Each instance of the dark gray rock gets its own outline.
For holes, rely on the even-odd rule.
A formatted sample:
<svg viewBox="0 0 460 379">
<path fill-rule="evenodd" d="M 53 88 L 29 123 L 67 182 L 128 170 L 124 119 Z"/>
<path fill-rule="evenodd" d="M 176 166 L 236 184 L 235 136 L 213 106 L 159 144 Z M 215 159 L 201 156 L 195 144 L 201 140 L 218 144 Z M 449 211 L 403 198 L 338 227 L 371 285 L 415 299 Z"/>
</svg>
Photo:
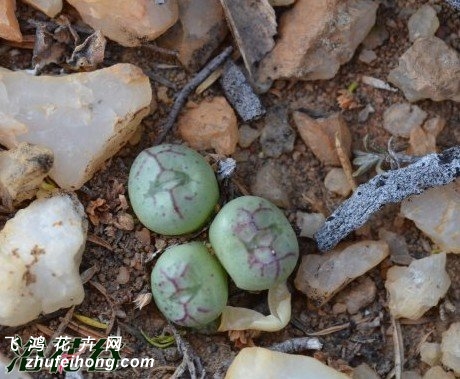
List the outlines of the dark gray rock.
<svg viewBox="0 0 460 379">
<path fill-rule="evenodd" d="M 267 157 L 278 157 L 282 154 L 292 152 L 296 135 L 294 129 L 289 125 L 287 109 L 284 107 L 275 107 L 267 115 L 265 121 L 265 126 L 260 137 L 260 141 L 263 152 Z"/>
<path fill-rule="evenodd" d="M 255 120 L 264 115 L 266 111 L 258 96 L 254 92 L 251 86 L 243 72 L 236 64 L 229 60 L 225 65 L 223 73 L 220 79 L 220 83 L 224 91 L 226 98 L 236 111 L 243 121 L 247 122 Z"/>
</svg>

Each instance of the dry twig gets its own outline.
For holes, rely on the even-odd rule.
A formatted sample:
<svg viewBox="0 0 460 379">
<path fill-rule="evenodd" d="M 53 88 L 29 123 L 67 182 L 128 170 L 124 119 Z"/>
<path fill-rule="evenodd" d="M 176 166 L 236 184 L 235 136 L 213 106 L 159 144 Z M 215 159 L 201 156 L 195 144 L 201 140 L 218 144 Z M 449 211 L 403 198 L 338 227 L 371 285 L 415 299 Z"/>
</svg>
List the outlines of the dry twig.
<svg viewBox="0 0 460 379">
<path fill-rule="evenodd" d="M 460 176 L 460 146 L 456 146 L 438 154 L 430 154 L 421 158 L 416 162 L 406 167 L 378 175 L 365 184 L 360 185 L 351 197 L 346 201 L 327 219 L 325 223 L 315 235 L 318 246 L 321 251 L 326 251 L 331 249 L 347 235 L 364 224 L 373 214 L 387 204 L 398 202 L 409 196 L 419 194 L 429 188 L 448 184 Z"/>
<path fill-rule="evenodd" d="M 175 327 L 171 324 L 169 324 L 169 328 L 174 336 L 179 352 L 181 352 L 183 356 L 183 360 L 174 373 L 171 378 L 175 379 L 180 377 L 185 371 L 187 369 L 192 379 L 205 378 L 206 372 L 201 362 L 201 361 L 187 341 L 185 341 Z"/>
<path fill-rule="evenodd" d="M 105 332 L 107 336 L 110 335 L 111 332 L 115 322 L 116 316 L 115 307 L 113 301 L 107 293 L 106 289 L 99 283 L 92 280 L 88 282 L 95 288 L 106 298 L 108 303 L 109 303 L 111 310 L 111 315 L 107 328 Z"/>
<path fill-rule="evenodd" d="M 168 116 L 164 124 L 161 132 L 158 136 L 155 142 L 155 146 L 161 143 L 172 128 L 179 114 L 189 95 L 212 73 L 222 64 L 225 62 L 232 52 L 233 48 L 230 46 L 212 60 L 199 72 L 195 76 L 195 77 L 184 86 L 177 96 Z"/>
<path fill-rule="evenodd" d="M 353 191 L 355 191 L 357 187 L 356 183 L 353 177 L 353 171 L 350 160 L 345 152 L 343 148 L 341 136 L 340 137 L 339 132 L 338 131 L 335 135 L 335 145 L 338 157 L 344 171 L 347 180 L 349 184 Z"/>
<path fill-rule="evenodd" d="M 404 347 L 402 338 L 402 334 L 401 327 L 398 321 L 393 317 L 391 317 L 391 320 L 393 328 L 393 338 L 394 346 L 395 364 L 394 369 L 387 375 L 386 379 L 391 379 L 394 375 L 397 379 L 401 379 L 402 375 L 404 359 Z"/>
</svg>

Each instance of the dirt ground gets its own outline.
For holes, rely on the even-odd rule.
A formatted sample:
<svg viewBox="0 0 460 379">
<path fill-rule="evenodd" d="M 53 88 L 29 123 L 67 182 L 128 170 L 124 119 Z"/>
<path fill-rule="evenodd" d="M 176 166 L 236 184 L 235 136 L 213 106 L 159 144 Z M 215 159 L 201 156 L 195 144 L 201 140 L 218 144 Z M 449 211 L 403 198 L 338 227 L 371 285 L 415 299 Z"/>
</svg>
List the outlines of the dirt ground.
<svg viewBox="0 0 460 379">
<path fill-rule="evenodd" d="M 143 231 L 131 208 L 126 206 L 128 173 L 132 162 L 139 152 L 152 145 L 158 133 L 158 126 L 167 115 L 171 104 L 164 95 L 165 90 L 169 100 L 190 79 L 191 75 L 179 67 L 164 69 L 162 64 L 177 64 L 173 58 L 145 47 L 125 48 L 109 41 L 103 66 L 120 62 L 137 64 L 152 78 L 160 77 L 162 82 L 152 79 L 153 94 L 161 93 L 156 113 L 143 120 L 143 134 L 138 144 L 126 146 L 77 194 L 85 207 L 93 210 L 99 224 L 90 223 L 89 238 L 80 271 L 94 270 L 94 274 L 85 285 L 85 301 L 74 311 L 104 322 L 113 321 L 112 334 L 120 333 L 126 346 L 123 355 L 137 357 L 155 357 L 155 368 L 122 370 L 105 376 L 110 377 L 168 378 L 182 361 L 182 356 L 175 345 L 162 349 L 149 345 L 139 331 L 151 336 L 160 336 L 168 324 L 152 302 L 140 310 L 135 308 L 134 300 L 141 294 L 150 292 L 150 274 L 154 261 L 153 254 L 164 247 L 191 237 L 167 238 Z M 325 114 L 341 111 L 347 121 L 353 136 L 353 148 L 363 150 L 363 139 L 366 134 L 374 146 L 385 148 L 389 135 L 382 127 L 383 111 L 393 104 L 406 101 L 401 92 L 394 93 L 360 85 L 355 92 L 356 99 L 363 105 L 371 103 L 375 111 L 364 123 L 357 122 L 360 109 L 341 110 L 337 101 L 337 94 L 364 75 L 385 79 L 389 71 L 397 65 L 398 58 L 410 45 L 407 29 L 407 21 L 411 9 L 416 9 L 426 1 L 383 0 L 378 12 L 377 24 L 385 25 L 390 38 L 375 50 L 378 57 L 372 64 L 366 64 L 358 60 L 360 48 L 351 61 L 344 65 L 333 80 L 308 82 L 275 82 L 276 91 L 271 91 L 261 97 L 268 110 L 279 105 L 291 111 L 302 108 Z M 331 301 L 320 309 L 315 308 L 302 293 L 295 290 L 291 279 L 289 283 L 293 296 L 292 322 L 278 333 L 264 333 L 253 340 L 257 346 L 264 346 L 343 325 L 341 330 L 318 336 L 324 345 L 320 352 L 304 351 L 343 371 L 365 362 L 384 378 L 394 367 L 393 339 L 384 280 L 390 261 L 386 261 L 366 274 L 377 285 L 377 294 L 373 303 L 352 316 L 346 313 L 334 314 Z M 259 142 L 255 142 L 247 149 L 238 148 L 234 156 L 237 161 L 235 177 L 241 188 L 229 183 L 223 192 L 226 198 L 239 195 L 242 186 L 249 191 L 252 179 L 263 163 L 270 159 L 280 164 L 292 205 L 285 213 L 295 228 L 296 211 L 312 212 L 323 211 L 329 213 L 344 200 L 326 191 L 323 182 L 327 171 L 297 135 L 293 152 L 274 159 L 261 156 Z M 460 319 L 460 256 L 449 254 L 447 266 L 452 284 L 444 300 L 416 322 L 402 323 L 405 352 L 404 369 L 424 373 L 429 367 L 421 362 L 416 348 L 422 340 L 438 341 L 451 322 Z M 378 230 L 383 227 L 403 235 L 414 258 L 426 257 L 431 251 L 433 243 L 414 227 L 413 223 L 398 217 L 399 206 L 387 206 L 348 240 L 365 238 L 378 239 Z M 184 329 L 182 337 L 189 342 L 203 362 L 209 378 L 222 377 L 238 349 L 226 334 L 201 334 Z M 439 115 L 447 120 L 447 125 L 437 140 L 439 150 L 454 146 L 460 142 L 460 104 L 449 101 L 437 102 L 424 101 L 417 103 L 430 116 Z M 436 35 L 460 51 L 460 16 L 441 1 L 427 1 L 439 7 L 440 27 Z M 44 335 L 48 338 L 57 329 L 66 309 L 19 328 L 0 328 L 0 336 L 19 334 L 24 340 L 33 335 Z M 14 70 L 31 68 L 32 51 L 0 44 L 0 65 Z M 229 303 L 233 305 L 247 305 L 264 312 L 268 311 L 265 293 L 249 294 L 232 286 Z M 27 25 L 27 20 L 44 18 L 25 5 L 19 5 L 18 14 L 23 29 L 33 35 L 33 28 Z M 220 86 L 214 85 L 199 96 L 194 94 L 190 99 L 195 102 L 221 94 Z M 299 238 L 302 255 L 316 252 L 315 244 L 309 239 Z M 134 230 L 128 231 L 123 228 L 126 213 L 135 218 Z M 8 344 L 3 338 L 0 342 L 0 352 L 10 356 Z M 87 335 L 87 331 L 67 328 L 68 335 Z M 166 141 L 181 143 L 177 135 L 171 133 Z M 13 215 L 0 213 L 0 226 Z M 263 119 L 250 125 L 260 130 L 264 125 Z M 101 377 L 105 375 L 84 373 L 83 377 Z M 206 230 L 193 239 L 206 239 Z M 50 374 L 38 373 L 32 377 L 45 378 Z M 104 335 L 104 331 L 90 330 L 96 336 Z M 373 172 L 358 179 L 364 183 Z M 59 68 L 51 67 L 44 71 L 57 72 Z M 72 17 L 77 17 L 73 10 L 67 10 Z"/>
</svg>

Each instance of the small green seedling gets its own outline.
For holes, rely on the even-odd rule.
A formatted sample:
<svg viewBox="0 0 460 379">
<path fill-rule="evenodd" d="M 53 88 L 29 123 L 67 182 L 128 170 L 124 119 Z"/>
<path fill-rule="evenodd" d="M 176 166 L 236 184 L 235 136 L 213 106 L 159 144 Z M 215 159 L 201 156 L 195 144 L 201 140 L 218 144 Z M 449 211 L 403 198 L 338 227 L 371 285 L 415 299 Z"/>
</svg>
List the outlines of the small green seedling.
<svg viewBox="0 0 460 379">
<path fill-rule="evenodd" d="M 196 328 L 200 328 L 213 321 L 221 314 L 226 304 L 228 296 L 227 277 L 223 269 L 215 257 L 211 255 L 205 246 L 199 242 L 192 242 L 168 248 L 161 256 L 156 263 L 151 274 L 152 292 L 156 304 L 166 318 L 179 325 Z"/>
<path fill-rule="evenodd" d="M 192 232 L 200 228 L 210 216 L 218 200 L 219 194 L 217 181 L 212 169 L 202 156 L 193 150 L 181 145 L 163 144 L 144 150 L 135 160 L 130 171 L 128 186 L 130 200 L 134 211 L 141 223 L 151 230 L 164 235 L 178 235 Z"/>
<path fill-rule="evenodd" d="M 211 244 L 219 260 L 232 279 L 239 288 L 252 291 L 270 289 L 276 284 L 283 283 L 295 268 L 299 253 L 299 249 L 296 235 L 289 222 L 281 211 L 270 202 L 262 198 L 254 196 L 244 196 L 235 199 L 226 204 L 215 218 L 210 227 L 209 236 Z"/>
</svg>

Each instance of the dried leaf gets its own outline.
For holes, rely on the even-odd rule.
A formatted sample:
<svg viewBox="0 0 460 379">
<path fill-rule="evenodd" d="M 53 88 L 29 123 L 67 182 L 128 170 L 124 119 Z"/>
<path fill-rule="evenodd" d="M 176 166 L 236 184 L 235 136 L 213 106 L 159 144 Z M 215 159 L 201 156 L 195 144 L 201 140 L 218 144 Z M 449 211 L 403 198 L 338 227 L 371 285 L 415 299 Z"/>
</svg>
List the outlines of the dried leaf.
<svg viewBox="0 0 460 379">
<path fill-rule="evenodd" d="M 87 37 L 83 43 L 75 47 L 75 48 L 71 56 L 66 62 L 75 70 L 84 69 L 92 69 L 96 68 L 98 64 L 102 63 L 104 57 L 106 42 L 106 40 L 100 31 L 96 31 L 96 32 Z"/>
<path fill-rule="evenodd" d="M 89 317 L 85 316 L 81 314 L 74 313 L 73 317 L 79 321 L 89 326 L 100 329 L 107 329 L 108 325 L 104 323 L 99 322 L 99 321 Z"/>
<path fill-rule="evenodd" d="M 337 101 L 339 105 L 342 110 L 348 110 L 355 109 L 361 107 L 361 105 L 352 92 L 346 89 L 342 89 L 338 91 L 339 95 L 337 97 Z"/>
<path fill-rule="evenodd" d="M 234 343 L 235 347 L 239 349 L 241 349 L 245 347 L 251 347 L 256 346 L 252 338 L 256 338 L 260 335 L 260 331 L 254 330 L 231 330 L 229 331 L 228 332 L 229 340 Z"/>
<path fill-rule="evenodd" d="M 36 29 L 35 42 L 32 61 L 34 65 L 39 70 L 49 64 L 54 63 L 60 63 L 63 59 L 64 54 L 66 49 L 64 44 L 57 42 L 54 38 L 53 34 L 48 31 L 46 25 L 42 24 L 38 24 Z"/>
</svg>

